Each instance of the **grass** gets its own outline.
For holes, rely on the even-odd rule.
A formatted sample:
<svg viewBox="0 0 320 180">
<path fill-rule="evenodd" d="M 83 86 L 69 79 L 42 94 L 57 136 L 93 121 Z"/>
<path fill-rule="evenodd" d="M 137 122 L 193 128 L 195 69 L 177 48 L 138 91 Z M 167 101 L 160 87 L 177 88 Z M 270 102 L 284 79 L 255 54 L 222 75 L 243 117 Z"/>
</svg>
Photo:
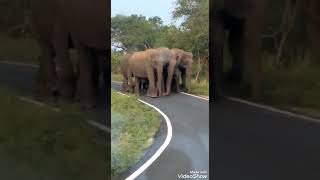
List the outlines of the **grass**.
<svg viewBox="0 0 320 180">
<path fill-rule="evenodd" d="M 118 74 L 112 73 L 111 76 L 111 80 L 114 81 L 121 81 L 122 83 L 123 77 L 121 74 Z"/>
<path fill-rule="evenodd" d="M 191 91 L 190 93 L 201 96 L 209 96 L 209 82 L 206 80 L 202 80 L 196 81 L 194 78 L 191 82 Z M 123 79 L 122 75 L 118 74 L 116 74 L 112 73 L 111 76 L 112 81 L 121 81 L 121 83 Z"/>
<path fill-rule="evenodd" d="M 109 157 L 110 151 L 110 144 L 105 135 L 100 134 L 96 129 L 88 125 L 85 121 L 86 114 L 71 110 L 73 108 L 65 108 L 60 112 L 55 112 L 45 107 L 36 106 L 19 100 L 14 93 L 8 90 L 0 89 L 0 153 L 1 158 L 0 167 L 8 168 L 2 176 L 2 178 L 16 176 L 18 171 L 28 171 L 32 179 L 53 179 L 68 180 L 75 179 L 79 180 L 96 179 L 107 179 L 110 175 L 110 161 Z M 22 179 L 30 177 L 22 177 Z"/>
<path fill-rule="evenodd" d="M 112 162 L 111 168 L 111 172 L 112 176 L 116 176 L 132 167 L 142 156 L 145 150 L 150 146 L 153 141 L 153 138 L 160 126 L 160 115 L 156 111 L 149 107 L 137 101 L 136 97 L 127 97 L 119 94 L 112 90 L 111 103 L 112 134 L 111 156 Z"/>
<path fill-rule="evenodd" d="M 283 107 L 287 108 L 291 110 L 307 114 L 318 117 L 320 117 L 320 83 L 319 79 L 320 75 L 320 66 L 312 63 L 307 63 L 306 61 L 296 63 L 286 68 L 275 68 L 268 64 L 264 64 L 264 76 L 265 78 L 263 84 L 263 95 L 261 101 L 265 103 L 271 104 L 276 106 Z"/>
<path fill-rule="evenodd" d="M 207 96 L 208 98 L 209 94 L 209 82 L 207 80 L 203 80 L 197 81 L 193 79 L 191 82 L 191 88 L 190 93 L 193 94 L 203 96 Z"/>
<path fill-rule="evenodd" d="M 37 59 L 40 53 L 40 51 L 39 47 L 37 43 L 34 39 L 14 39 L 6 36 L 2 34 L 0 34 L 0 50 L 1 48 L 0 55 L 0 60 L 11 61 L 17 61 L 27 63 L 38 63 Z"/>
</svg>

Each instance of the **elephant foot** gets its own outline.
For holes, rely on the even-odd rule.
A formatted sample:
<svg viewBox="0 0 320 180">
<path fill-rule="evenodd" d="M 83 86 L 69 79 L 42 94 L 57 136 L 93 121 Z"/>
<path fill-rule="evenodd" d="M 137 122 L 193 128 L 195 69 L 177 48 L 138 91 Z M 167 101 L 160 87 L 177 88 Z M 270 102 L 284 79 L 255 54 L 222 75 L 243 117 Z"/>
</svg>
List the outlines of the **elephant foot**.
<svg viewBox="0 0 320 180">
<path fill-rule="evenodd" d="M 166 92 L 165 94 L 164 92 L 164 96 L 169 96 L 170 94 L 170 92 Z"/>
<path fill-rule="evenodd" d="M 155 90 L 148 90 L 147 95 L 149 97 L 156 98 L 157 96 L 157 91 Z"/>
</svg>

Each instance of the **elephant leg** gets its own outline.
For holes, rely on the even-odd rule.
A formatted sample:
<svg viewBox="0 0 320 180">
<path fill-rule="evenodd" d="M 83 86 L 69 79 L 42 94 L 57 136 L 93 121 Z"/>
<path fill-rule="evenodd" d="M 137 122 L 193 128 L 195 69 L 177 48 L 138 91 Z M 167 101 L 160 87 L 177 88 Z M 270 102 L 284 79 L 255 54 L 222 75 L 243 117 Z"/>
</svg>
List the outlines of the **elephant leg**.
<svg viewBox="0 0 320 180">
<path fill-rule="evenodd" d="M 168 69 L 168 73 L 166 85 L 166 91 L 165 95 L 169 95 L 171 91 L 171 87 L 173 75 L 175 70 L 176 65 L 176 61 L 170 61 L 169 64 Z"/>
<path fill-rule="evenodd" d="M 78 54 L 79 60 L 79 78 L 77 83 L 77 87 L 76 91 L 77 97 L 80 101 L 82 103 L 83 107 L 87 109 L 92 108 L 96 105 L 96 100 L 94 88 L 94 84 L 93 71 L 92 73 L 93 67 L 92 63 L 93 59 L 91 52 L 90 54 L 90 49 L 86 47 L 79 43 L 79 42 L 75 41 L 75 46 L 78 51 L 79 55 Z"/>
<path fill-rule="evenodd" d="M 40 67 L 39 68 L 37 73 L 38 95 L 40 97 L 45 97 L 54 95 L 58 88 L 57 87 L 57 76 L 56 76 L 54 60 L 53 58 L 54 54 L 52 47 L 49 44 L 42 41 L 39 41 L 41 49 L 41 54 L 38 58 Z"/>
<path fill-rule="evenodd" d="M 128 90 L 128 80 L 127 76 L 123 76 L 122 90 L 123 92 L 127 92 Z"/>
<path fill-rule="evenodd" d="M 212 19 L 212 23 L 210 23 L 210 32 L 212 39 L 213 44 L 212 59 L 212 63 L 210 63 L 210 67 L 213 71 L 213 97 L 216 101 L 219 97 L 223 96 L 223 55 L 224 49 L 223 51 L 224 46 L 225 36 L 225 29 L 224 25 L 222 12 L 216 9 L 213 9 L 212 12 L 213 12 Z"/>
<path fill-rule="evenodd" d="M 135 94 L 138 96 L 140 96 L 140 82 L 138 77 L 134 77 L 135 79 Z"/>
<path fill-rule="evenodd" d="M 161 88 L 163 81 L 163 65 L 164 67 L 163 63 L 158 63 L 157 68 L 157 89 L 159 93 L 159 96 L 162 96 L 164 92 L 162 90 L 162 86 Z"/>
<path fill-rule="evenodd" d="M 180 75 L 181 77 L 180 73 L 181 74 L 178 68 L 176 68 L 175 71 L 175 84 L 177 93 L 181 92 L 180 87 Z"/>
<path fill-rule="evenodd" d="M 148 79 L 149 83 L 147 92 L 147 96 L 155 98 L 156 96 L 157 98 L 157 90 L 155 84 L 154 70 L 153 69 L 151 65 L 150 66 L 146 68 Z"/>
<path fill-rule="evenodd" d="M 128 84 L 129 92 L 132 93 L 134 92 L 134 83 L 132 79 L 132 72 L 130 68 L 128 68 L 127 74 Z"/>
<path fill-rule="evenodd" d="M 228 42 L 230 53 L 232 57 L 232 68 L 228 77 L 228 79 L 232 82 L 236 82 L 240 83 L 240 82 L 242 78 L 244 61 L 244 28 L 244 21 L 235 19 L 232 19 L 232 26 L 230 29 L 229 37 Z"/>
<path fill-rule="evenodd" d="M 62 97 L 68 98 L 72 97 L 74 93 L 75 81 L 74 74 L 73 65 L 70 59 L 69 52 L 69 39 L 67 31 L 64 29 L 62 25 L 57 25 L 55 28 L 54 44 L 54 48 L 56 53 L 55 59 L 56 65 L 56 69 L 59 81 L 59 92 Z"/>
</svg>

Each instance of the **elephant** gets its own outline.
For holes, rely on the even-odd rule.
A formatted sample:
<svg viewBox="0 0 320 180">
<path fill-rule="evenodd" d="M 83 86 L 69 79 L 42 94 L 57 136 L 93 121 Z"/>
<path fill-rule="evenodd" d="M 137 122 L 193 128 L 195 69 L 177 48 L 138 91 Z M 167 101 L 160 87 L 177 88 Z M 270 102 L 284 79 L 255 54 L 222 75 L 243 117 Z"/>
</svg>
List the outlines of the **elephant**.
<svg viewBox="0 0 320 180">
<path fill-rule="evenodd" d="M 261 39 L 263 23 L 263 17 L 265 6 L 265 0 L 215 0 L 210 3 L 210 15 L 211 19 L 210 26 L 211 41 L 213 44 L 212 55 L 213 61 L 210 65 L 213 72 L 213 98 L 218 99 L 224 96 L 227 82 L 237 83 L 237 84 L 241 83 L 248 87 L 250 95 L 255 98 L 259 97 L 261 89 L 261 62 L 260 58 L 261 52 Z M 230 53 L 232 58 L 232 68 L 228 75 L 228 78 L 224 78 L 223 72 L 224 48 L 224 44 L 226 36 L 226 31 L 229 31 L 228 41 Z"/>
<path fill-rule="evenodd" d="M 176 90 L 177 92 L 181 92 L 180 87 L 185 88 L 187 89 L 187 92 L 190 92 L 191 88 L 191 81 L 192 69 L 193 59 L 193 55 L 191 52 L 187 52 L 181 49 L 173 48 L 175 49 L 171 49 L 177 62 L 175 70 L 175 80 L 176 86 L 175 84 Z M 182 80 L 182 82 L 181 87 L 180 84 L 180 76 Z"/>
<path fill-rule="evenodd" d="M 30 4 L 32 12 L 31 17 L 33 35 L 38 42 L 41 52 L 40 56 L 38 58 L 40 67 L 39 67 L 37 76 L 38 94 L 40 97 L 44 97 L 51 96 L 57 93 L 63 97 L 72 97 L 74 90 L 74 77 L 72 64 L 69 58 L 68 49 L 69 45 L 71 47 L 70 43 L 70 39 L 64 25 L 61 17 L 58 10 L 58 1 L 52 1 L 44 3 L 40 0 L 32 0 Z"/>
<path fill-rule="evenodd" d="M 163 70 L 164 66 L 168 64 L 168 80 L 167 87 L 171 85 L 171 83 L 176 62 L 173 58 L 172 52 L 167 48 L 159 48 L 155 49 L 148 49 L 144 51 L 136 52 L 129 58 L 128 65 L 128 74 L 127 72 L 129 84 L 131 91 L 133 91 L 133 85 L 132 78 L 130 78 L 132 72 L 135 79 L 142 78 L 148 78 L 149 83 L 148 87 L 147 96 L 152 97 L 157 97 L 159 91 L 159 96 L 163 95 L 163 85 L 162 86 L 163 80 Z M 136 81 L 135 88 L 135 92 L 139 95 L 139 81 Z M 168 90 L 164 95 L 167 95 Z"/>
<path fill-rule="evenodd" d="M 120 63 L 121 73 L 123 77 L 122 90 L 124 92 L 125 92 L 129 91 L 128 82 L 128 61 L 130 57 L 131 57 L 133 53 L 128 53 L 122 57 L 120 61 Z"/>
<path fill-rule="evenodd" d="M 95 107 L 96 103 L 96 98 L 100 72 L 103 71 L 104 82 L 107 83 L 108 64 L 106 58 L 110 53 L 111 49 L 107 42 L 110 37 L 110 33 L 106 33 L 111 29 L 105 28 L 110 26 L 107 13 L 110 8 L 110 2 L 103 0 L 55 0 L 45 3 L 39 0 L 31 0 L 32 18 L 35 31 L 38 36 L 38 40 L 42 50 L 41 61 L 39 70 L 41 86 L 48 91 L 53 91 L 47 88 L 51 87 L 54 81 L 56 72 L 59 85 L 59 90 L 63 96 L 76 96 L 82 103 L 85 108 Z M 79 58 L 78 77 L 75 77 L 72 64 L 70 60 L 69 53 L 69 48 L 76 48 Z M 48 82 L 46 85 L 44 82 Z"/>
<path fill-rule="evenodd" d="M 89 108 L 95 106 L 96 102 L 96 93 L 97 79 L 100 64 L 106 66 L 101 68 L 105 71 L 108 71 L 107 63 L 98 63 L 99 58 L 104 58 L 105 62 L 108 56 L 111 52 L 111 48 L 107 40 L 110 39 L 110 33 L 106 33 L 110 30 L 110 20 L 108 20 L 108 10 L 110 10 L 110 2 L 105 0 L 57 0 L 59 3 L 59 12 L 63 18 L 66 28 L 69 33 L 74 45 L 75 49 L 77 49 L 79 58 L 79 75 L 77 83 L 77 96 L 84 105 Z M 105 72 L 106 75 L 109 72 Z"/>
</svg>

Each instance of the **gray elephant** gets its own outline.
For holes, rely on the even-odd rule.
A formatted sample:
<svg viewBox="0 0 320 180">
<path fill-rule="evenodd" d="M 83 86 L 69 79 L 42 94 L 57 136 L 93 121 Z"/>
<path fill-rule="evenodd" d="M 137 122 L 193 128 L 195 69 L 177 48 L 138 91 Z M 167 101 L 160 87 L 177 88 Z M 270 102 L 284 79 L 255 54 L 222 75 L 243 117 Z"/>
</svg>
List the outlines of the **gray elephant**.
<svg viewBox="0 0 320 180">
<path fill-rule="evenodd" d="M 212 53 L 213 61 L 211 64 L 213 67 L 213 87 L 214 91 L 213 95 L 215 99 L 224 95 L 224 90 L 226 84 L 224 80 L 228 79 L 231 82 L 242 83 L 249 87 L 251 96 L 258 97 L 260 93 L 261 69 L 261 62 L 260 58 L 262 26 L 265 4 L 265 0 L 214 0 L 210 5 L 210 16 L 212 21 L 210 23 L 210 32 L 213 44 L 213 49 Z M 228 37 L 230 50 L 232 58 L 232 68 L 229 74 L 228 78 L 223 78 L 223 62 L 224 44 L 227 30 L 230 32 Z"/>
</svg>

